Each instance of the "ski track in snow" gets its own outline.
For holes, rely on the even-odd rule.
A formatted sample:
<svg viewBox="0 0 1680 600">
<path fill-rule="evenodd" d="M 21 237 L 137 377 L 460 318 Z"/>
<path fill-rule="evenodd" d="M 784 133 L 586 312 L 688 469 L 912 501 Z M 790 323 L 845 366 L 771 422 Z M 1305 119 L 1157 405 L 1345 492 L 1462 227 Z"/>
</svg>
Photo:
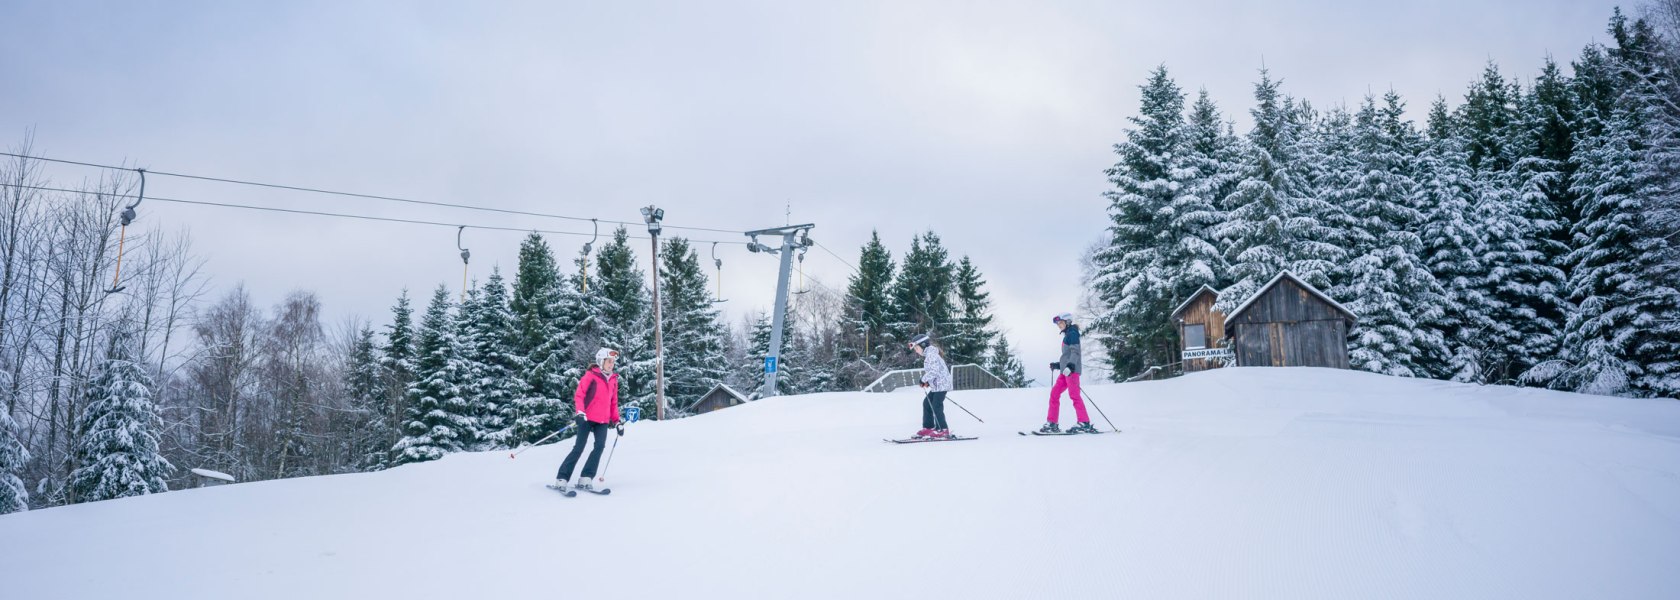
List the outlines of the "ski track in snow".
<svg viewBox="0 0 1680 600">
<path fill-rule="evenodd" d="M 919 422 L 919 394 L 828 394 L 770 399 L 682 421 L 632 425 L 606 475 L 613 495 L 566 498 L 545 488 L 571 441 L 508 458 L 506 451 L 464 454 L 383 472 L 240 484 L 0 516 L 0 597 L 26 599 L 602 597 L 607 598 L 894 598 L 933 595 L 961 598 L 1678 598 L 1680 586 L 1680 402 L 1597 397 L 1519 388 L 1467 385 L 1320 369 L 1224 369 L 1166 381 L 1096 387 L 1091 391 L 1124 434 L 1040 438 L 1015 432 L 1040 423 L 1047 389 L 956 392 L 951 397 L 988 420 L 981 425 L 960 411 L 949 412 L 954 432 L 982 438 L 962 444 L 883 444 L 879 438 L 908 434 Z"/>
</svg>

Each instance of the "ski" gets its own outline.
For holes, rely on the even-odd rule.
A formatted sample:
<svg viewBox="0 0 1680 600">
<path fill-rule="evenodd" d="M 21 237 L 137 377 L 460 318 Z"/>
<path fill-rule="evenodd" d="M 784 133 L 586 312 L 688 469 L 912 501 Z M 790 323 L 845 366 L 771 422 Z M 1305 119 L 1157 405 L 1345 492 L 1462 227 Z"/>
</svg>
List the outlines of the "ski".
<svg viewBox="0 0 1680 600">
<path fill-rule="evenodd" d="M 565 490 L 553 484 L 547 484 L 544 486 L 559 493 L 568 498 L 577 496 L 576 491 L 570 490 Z"/>
<path fill-rule="evenodd" d="M 1086 433 L 1078 432 L 1065 431 L 1053 433 L 1049 433 L 1034 431 L 1032 432 L 1018 432 L 1019 435 L 1025 436 L 1029 435 L 1038 436 L 1060 436 L 1083 435 L 1092 435 L 1104 433 L 1105 432 L 1099 431 Z"/>
<path fill-rule="evenodd" d="M 608 488 L 598 490 L 594 489 L 588 489 L 582 490 L 593 494 L 605 496 L 610 494 L 612 490 L 609 487 Z"/>
<path fill-rule="evenodd" d="M 896 439 L 884 438 L 883 441 L 899 444 L 908 444 L 930 442 L 965 441 L 979 439 L 976 437 L 967 437 L 951 436 L 951 437 L 939 439 L 931 438 L 916 438 Z"/>
</svg>

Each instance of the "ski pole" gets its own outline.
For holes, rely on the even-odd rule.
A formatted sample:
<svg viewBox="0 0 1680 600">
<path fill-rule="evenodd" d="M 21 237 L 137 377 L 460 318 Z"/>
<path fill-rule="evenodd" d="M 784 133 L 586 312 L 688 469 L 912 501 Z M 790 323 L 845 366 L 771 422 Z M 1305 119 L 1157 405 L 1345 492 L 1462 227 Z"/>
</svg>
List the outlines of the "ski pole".
<svg viewBox="0 0 1680 600">
<path fill-rule="evenodd" d="M 615 435 L 613 439 L 613 443 L 612 447 L 609 451 L 609 455 L 607 460 L 596 480 L 600 482 L 604 483 L 605 479 L 605 472 L 609 469 L 618 441 L 623 436 L 619 435 Z"/>
<path fill-rule="evenodd" d="M 1084 391 L 1083 397 L 1093 406 L 1116 433 L 1120 433 L 1121 432 L 1102 411 L 1094 399 L 1089 395 L 1088 391 Z"/>
<path fill-rule="evenodd" d="M 983 419 L 981 419 L 973 413 L 956 402 L 948 396 L 947 396 L 946 400 L 957 406 L 960 409 L 964 410 L 964 412 L 968 414 L 979 422 L 984 423 Z"/>
<path fill-rule="evenodd" d="M 516 452 L 510 453 L 510 459 L 516 458 L 520 454 L 531 448 L 541 444 L 550 439 L 564 433 L 572 427 L 574 423 L 568 423 L 568 425 L 560 430 L 550 434 L 532 444 L 521 449 Z"/>
</svg>

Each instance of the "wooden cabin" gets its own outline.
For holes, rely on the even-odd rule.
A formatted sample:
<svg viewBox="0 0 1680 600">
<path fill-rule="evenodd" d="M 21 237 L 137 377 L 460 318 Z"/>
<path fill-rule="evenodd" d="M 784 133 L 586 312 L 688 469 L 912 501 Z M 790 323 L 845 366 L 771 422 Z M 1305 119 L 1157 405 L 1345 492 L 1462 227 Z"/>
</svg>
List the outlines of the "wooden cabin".
<svg viewBox="0 0 1680 600">
<path fill-rule="evenodd" d="M 704 395 L 691 408 L 692 413 L 698 415 L 745 403 L 749 401 L 746 396 L 724 384 L 720 383 Z"/>
<path fill-rule="evenodd" d="M 1229 313 L 1224 320 L 1224 328 L 1230 332 L 1237 366 L 1301 366 L 1350 368 L 1346 337 L 1358 318 L 1354 314 L 1319 290 L 1285 271 L 1263 286 L 1251 297 Z"/>
<path fill-rule="evenodd" d="M 1225 339 L 1225 316 L 1213 308 L 1219 294 L 1213 288 L 1204 285 L 1173 312 L 1170 317 L 1175 324 L 1180 342 L 1180 352 L 1195 356 L 1220 347 L 1220 343 Z M 1183 358 L 1182 367 L 1185 373 L 1221 367 L 1224 363 L 1219 357 Z"/>
</svg>

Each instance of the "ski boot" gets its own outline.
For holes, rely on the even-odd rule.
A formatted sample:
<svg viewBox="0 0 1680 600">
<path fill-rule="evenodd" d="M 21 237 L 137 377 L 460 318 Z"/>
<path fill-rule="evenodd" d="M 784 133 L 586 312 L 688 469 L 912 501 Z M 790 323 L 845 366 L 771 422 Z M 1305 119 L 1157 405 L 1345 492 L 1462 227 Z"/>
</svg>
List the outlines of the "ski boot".
<svg viewBox="0 0 1680 600">
<path fill-rule="evenodd" d="M 1081 422 L 1069 429 L 1069 433 L 1075 433 L 1092 434 L 1101 433 L 1089 422 Z"/>
<path fill-rule="evenodd" d="M 951 437 L 950 432 L 946 429 L 935 429 L 928 437 L 931 439 L 947 439 Z"/>
<path fill-rule="evenodd" d="M 934 431 L 932 428 L 922 428 L 912 436 L 912 438 L 921 439 L 932 438 Z"/>
<path fill-rule="evenodd" d="M 566 479 L 556 479 L 554 483 L 548 486 L 564 494 L 570 492 L 569 483 Z"/>
<path fill-rule="evenodd" d="M 1054 434 L 1061 433 L 1058 423 L 1051 422 L 1046 424 L 1038 430 L 1038 433 L 1045 434 Z"/>
<path fill-rule="evenodd" d="M 592 478 L 581 478 L 574 487 L 575 491 L 593 492 L 594 490 L 591 479 Z"/>
</svg>

